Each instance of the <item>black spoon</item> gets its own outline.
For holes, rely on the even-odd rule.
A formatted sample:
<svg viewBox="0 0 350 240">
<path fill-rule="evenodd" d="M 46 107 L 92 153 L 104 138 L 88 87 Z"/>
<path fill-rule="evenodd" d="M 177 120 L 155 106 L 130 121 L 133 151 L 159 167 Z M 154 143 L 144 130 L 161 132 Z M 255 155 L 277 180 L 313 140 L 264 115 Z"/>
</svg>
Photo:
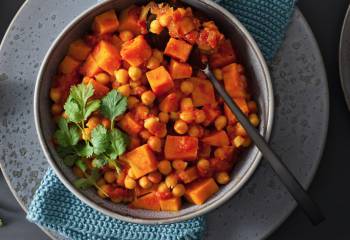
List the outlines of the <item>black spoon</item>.
<svg viewBox="0 0 350 240">
<path fill-rule="evenodd" d="M 221 84 L 216 78 L 210 69 L 208 64 L 206 64 L 203 70 L 210 80 L 216 90 L 234 114 L 243 127 L 254 142 L 265 158 L 270 164 L 275 173 L 277 174 L 282 182 L 283 183 L 313 224 L 313 225 L 317 225 L 325 219 L 320 209 L 316 204 L 310 197 L 295 177 L 286 166 L 273 151 L 268 145 L 264 138 L 260 135 L 258 131 L 250 122 L 234 101 L 232 99 L 225 90 Z"/>
</svg>

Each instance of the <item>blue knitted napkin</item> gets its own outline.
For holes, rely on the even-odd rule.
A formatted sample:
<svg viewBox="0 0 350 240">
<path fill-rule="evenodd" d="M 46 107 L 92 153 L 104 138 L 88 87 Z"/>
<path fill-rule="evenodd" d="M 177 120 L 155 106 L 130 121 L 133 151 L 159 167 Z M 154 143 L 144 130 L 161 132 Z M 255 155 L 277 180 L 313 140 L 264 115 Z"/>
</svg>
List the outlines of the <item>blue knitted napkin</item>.
<svg viewBox="0 0 350 240">
<path fill-rule="evenodd" d="M 204 218 L 198 218 L 180 223 L 154 226 L 155 225 L 142 225 L 123 222 L 106 216 L 83 203 L 78 199 L 68 190 L 64 186 L 58 179 L 52 170 L 49 169 L 36 192 L 29 208 L 27 219 L 43 227 L 54 231 L 72 240 L 86 240 L 90 239 L 97 240 L 144 240 L 148 239 L 155 240 L 191 240 L 200 239 L 203 235 L 205 224 Z M 257 42 L 267 60 L 272 60 L 280 45 L 283 39 L 286 28 L 293 13 L 295 4 L 295 0 L 220 0 L 219 3 L 234 14 L 246 27 L 251 33 Z"/>
</svg>

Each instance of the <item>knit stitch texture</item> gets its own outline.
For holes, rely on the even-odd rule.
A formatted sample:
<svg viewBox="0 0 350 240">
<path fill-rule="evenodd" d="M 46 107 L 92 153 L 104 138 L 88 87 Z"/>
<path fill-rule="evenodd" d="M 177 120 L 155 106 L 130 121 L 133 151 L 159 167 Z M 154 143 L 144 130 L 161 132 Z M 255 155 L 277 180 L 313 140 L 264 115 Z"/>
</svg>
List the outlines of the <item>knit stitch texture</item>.
<svg viewBox="0 0 350 240">
<path fill-rule="evenodd" d="M 180 223 L 161 225 L 156 226 L 135 224 L 125 222 L 110 218 L 84 204 L 78 199 L 67 189 L 63 185 L 51 169 L 49 169 L 36 192 L 29 208 L 27 219 L 47 229 L 52 230 L 72 240 L 171 240 L 194 240 L 202 238 L 205 227 L 205 221 L 203 217 L 198 218 Z M 219 3 L 231 12 L 241 21 L 254 37 L 267 60 L 270 62 L 278 50 L 284 37 L 285 32 L 294 10 L 295 4 L 295 0 L 220 0 Z"/>
</svg>

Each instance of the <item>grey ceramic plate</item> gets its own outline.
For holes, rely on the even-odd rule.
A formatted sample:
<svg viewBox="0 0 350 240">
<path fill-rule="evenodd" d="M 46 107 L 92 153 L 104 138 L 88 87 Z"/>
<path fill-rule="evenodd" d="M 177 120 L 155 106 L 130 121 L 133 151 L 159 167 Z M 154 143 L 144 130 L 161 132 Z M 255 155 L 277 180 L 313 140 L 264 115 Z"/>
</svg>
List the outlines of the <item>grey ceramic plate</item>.
<svg viewBox="0 0 350 240">
<path fill-rule="evenodd" d="M 51 43 L 61 30 L 79 13 L 94 4 L 95 0 L 78 1 L 74 0 L 28 0 L 14 20 L 5 38 L 0 51 L 0 95 L 3 104 L 0 104 L 0 164 L 9 185 L 12 191 L 23 208 L 27 208 L 38 185 L 48 166 L 37 140 L 33 122 L 32 103 L 34 84 L 39 66 Z M 275 124 L 271 142 L 273 147 L 286 162 L 305 187 L 309 186 L 317 169 L 322 153 L 327 131 L 328 121 L 328 87 L 324 68 L 317 44 L 308 25 L 298 10 L 288 31 L 286 41 L 271 67 L 276 96 L 276 113 Z M 279 226 L 294 209 L 295 204 L 270 168 L 263 162 L 248 183 L 237 195 L 221 208 L 208 215 L 208 231 L 206 239 L 261 239 L 266 237 Z M 50 233 L 58 239 L 64 238 Z"/>
<path fill-rule="evenodd" d="M 341 82 L 345 97 L 347 105 L 350 111 L 350 56 L 350 5 L 349 7 L 344 20 L 343 25 L 340 42 L 339 55 L 339 62 L 340 74 Z"/>
</svg>

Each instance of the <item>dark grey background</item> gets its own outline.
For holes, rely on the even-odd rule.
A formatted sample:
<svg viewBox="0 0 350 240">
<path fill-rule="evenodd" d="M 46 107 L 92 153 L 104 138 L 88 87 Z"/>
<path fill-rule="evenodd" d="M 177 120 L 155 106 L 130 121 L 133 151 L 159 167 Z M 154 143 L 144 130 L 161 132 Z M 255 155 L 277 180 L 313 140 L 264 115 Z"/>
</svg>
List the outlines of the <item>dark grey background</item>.
<svg viewBox="0 0 350 240">
<path fill-rule="evenodd" d="M 328 78 L 330 93 L 330 121 L 328 139 L 320 168 L 310 190 L 311 194 L 324 211 L 327 220 L 318 227 L 313 227 L 298 208 L 288 219 L 269 239 L 273 240 L 286 239 L 317 239 L 321 240 L 334 238 L 338 240 L 350 239 L 349 223 L 350 205 L 350 148 L 349 144 L 350 122 L 350 114 L 347 110 L 340 85 L 338 69 L 338 47 L 342 23 L 349 2 L 345 0 L 299 0 L 298 5 L 308 21 L 317 39 L 325 62 Z M 0 240 L 35 240 L 48 239 L 36 226 L 26 222 L 24 213 L 15 201 L 0 174 L 0 216 L 4 218 L 7 223 L 5 227 L 0 229 Z M 0 39 L 1 39 L 9 23 L 24 0 L 0 0 Z"/>
</svg>

